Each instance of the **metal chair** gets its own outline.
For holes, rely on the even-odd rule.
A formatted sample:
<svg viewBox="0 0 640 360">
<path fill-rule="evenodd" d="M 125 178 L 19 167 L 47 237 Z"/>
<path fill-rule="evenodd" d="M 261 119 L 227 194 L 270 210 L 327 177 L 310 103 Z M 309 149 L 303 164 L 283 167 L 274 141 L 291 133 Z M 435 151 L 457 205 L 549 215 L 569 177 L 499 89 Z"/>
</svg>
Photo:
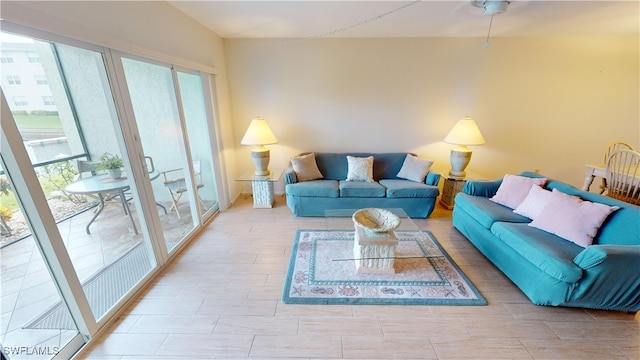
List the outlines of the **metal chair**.
<svg viewBox="0 0 640 360">
<path fill-rule="evenodd" d="M 178 203 L 184 193 L 188 191 L 188 188 L 182 167 L 177 169 L 168 170 L 162 172 L 164 186 L 166 187 L 170 195 L 172 201 L 172 205 L 168 211 L 175 210 L 179 219 L 182 219 L 178 209 Z M 200 160 L 193 160 L 193 167 L 197 190 L 205 186 L 203 185 L 200 167 Z M 196 196 L 202 208 L 206 211 L 207 207 L 196 191 Z"/>
<path fill-rule="evenodd" d="M 97 168 L 98 162 L 83 160 L 76 160 L 76 162 L 78 173 L 78 179 L 82 179 L 84 175 L 88 173 L 92 176 L 96 175 Z"/>
<path fill-rule="evenodd" d="M 611 154 L 607 160 L 606 165 L 607 196 L 632 204 L 640 205 L 640 153 L 629 150 L 619 150 Z"/>
<path fill-rule="evenodd" d="M 98 162 L 91 161 L 85 160 L 76 160 L 76 165 L 78 173 L 77 179 L 82 179 L 86 175 L 91 176 L 95 176 L 96 174 Z M 83 195 L 96 201 L 99 201 L 99 197 L 97 195 L 89 194 Z M 96 210 L 94 208 L 94 213 Z"/>
<path fill-rule="evenodd" d="M 86 160 L 76 160 L 76 164 L 78 172 L 78 179 L 82 179 L 88 174 L 88 176 L 97 176 L 97 167 L 99 162 L 90 161 Z M 112 204 L 120 205 L 127 214 L 126 206 L 125 208 L 123 201 L 126 201 L 126 199 L 119 199 L 118 201 L 114 201 L 114 199 L 119 198 L 121 194 L 118 192 L 114 192 L 112 193 L 107 193 L 95 195 L 91 194 L 86 194 L 83 196 L 94 199 L 96 202 L 100 202 L 100 196 L 102 196 L 104 201 L 105 205 Z M 96 212 L 97 208 L 92 211 Z"/>
</svg>

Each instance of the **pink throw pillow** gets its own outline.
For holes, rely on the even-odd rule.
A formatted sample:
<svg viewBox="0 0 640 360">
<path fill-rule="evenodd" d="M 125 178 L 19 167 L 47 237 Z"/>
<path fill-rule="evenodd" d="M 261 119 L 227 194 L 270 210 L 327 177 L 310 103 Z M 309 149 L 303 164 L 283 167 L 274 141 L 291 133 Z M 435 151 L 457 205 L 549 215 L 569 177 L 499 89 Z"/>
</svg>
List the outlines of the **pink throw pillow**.
<svg viewBox="0 0 640 360">
<path fill-rule="evenodd" d="M 513 209 L 517 208 L 527 196 L 530 190 L 533 185 L 543 186 L 547 182 L 547 178 L 533 178 L 516 175 L 506 174 L 504 177 L 502 182 L 495 195 L 490 200 Z"/>
<path fill-rule="evenodd" d="M 553 189 L 551 201 L 544 207 L 539 215 L 528 225 L 554 234 L 578 245 L 584 247 L 591 245 L 596 234 L 603 223 L 610 214 L 619 209 L 617 206 L 610 206 L 598 203 L 594 203 L 589 201 L 583 201 L 554 189 Z"/>
<path fill-rule="evenodd" d="M 543 209 L 553 198 L 552 192 L 544 189 L 537 185 L 533 185 L 525 199 L 515 208 L 514 213 L 527 217 L 531 219 L 535 219 L 539 215 Z"/>
</svg>

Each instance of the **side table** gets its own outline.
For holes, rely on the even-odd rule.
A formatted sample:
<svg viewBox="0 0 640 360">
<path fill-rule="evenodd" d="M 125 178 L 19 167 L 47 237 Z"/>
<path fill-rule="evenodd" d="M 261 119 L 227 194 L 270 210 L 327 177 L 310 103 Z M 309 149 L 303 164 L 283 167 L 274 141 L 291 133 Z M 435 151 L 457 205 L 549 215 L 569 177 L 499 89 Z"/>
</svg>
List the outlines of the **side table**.
<svg viewBox="0 0 640 360">
<path fill-rule="evenodd" d="M 443 191 L 442 195 L 440 199 L 440 204 L 444 207 L 449 210 L 453 209 L 454 205 L 454 199 L 457 193 L 461 191 L 467 181 L 463 179 L 446 178 L 443 187 Z"/>
<path fill-rule="evenodd" d="M 240 181 L 251 181 L 252 185 L 253 199 L 253 208 L 272 208 L 274 203 L 274 191 L 273 184 L 279 181 L 284 171 L 280 169 L 272 169 L 270 175 L 261 176 L 255 175 L 253 171 L 247 172 L 235 180 Z"/>
</svg>

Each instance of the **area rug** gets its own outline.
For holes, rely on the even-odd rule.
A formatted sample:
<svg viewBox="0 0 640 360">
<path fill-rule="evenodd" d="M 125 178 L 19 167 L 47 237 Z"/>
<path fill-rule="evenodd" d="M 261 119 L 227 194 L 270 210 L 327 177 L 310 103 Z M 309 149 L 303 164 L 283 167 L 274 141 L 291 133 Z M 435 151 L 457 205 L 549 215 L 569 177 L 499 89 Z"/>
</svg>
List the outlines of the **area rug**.
<svg viewBox="0 0 640 360">
<path fill-rule="evenodd" d="M 285 304 L 352 304 L 375 305 L 487 305 L 486 301 L 446 252 L 430 232 L 396 231 L 398 242 L 394 257 L 394 274 L 360 274 L 356 272 L 353 248 L 354 244 L 354 231 L 328 231 L 298 230 L 294 241 L 287 275 L 284 286 L 282 299 Z"/>
</svg>

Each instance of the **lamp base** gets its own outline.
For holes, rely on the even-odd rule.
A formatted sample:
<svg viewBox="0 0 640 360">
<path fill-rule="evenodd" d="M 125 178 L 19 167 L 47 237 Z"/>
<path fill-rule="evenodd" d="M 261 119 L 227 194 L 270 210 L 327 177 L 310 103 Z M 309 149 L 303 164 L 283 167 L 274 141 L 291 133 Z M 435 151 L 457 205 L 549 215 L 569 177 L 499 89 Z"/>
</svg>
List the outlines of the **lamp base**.
<svg viewBox="0 0 640 360">
<path fill-rule="evenodd" d="M 255 166 L 255 170 L 254 175 L 259 176 L 265 176 L 270 175 L 270 171 L 268 170 L 268 166 L 270 159 L 270 152 L 268 148 L 262 146 L 252 150 L 251 155 Z"/>
<path fill-rule="evenodd" d="M 464 146 L 460 146 L 452 150 L 450 156 L 451 169 L 449 172 L 449 178 L 460 180 L 466 178 L 466 172 L 464 171 L 466 167 L 470 161 L 472 153 L 468 147 Z"/>
</svg>

